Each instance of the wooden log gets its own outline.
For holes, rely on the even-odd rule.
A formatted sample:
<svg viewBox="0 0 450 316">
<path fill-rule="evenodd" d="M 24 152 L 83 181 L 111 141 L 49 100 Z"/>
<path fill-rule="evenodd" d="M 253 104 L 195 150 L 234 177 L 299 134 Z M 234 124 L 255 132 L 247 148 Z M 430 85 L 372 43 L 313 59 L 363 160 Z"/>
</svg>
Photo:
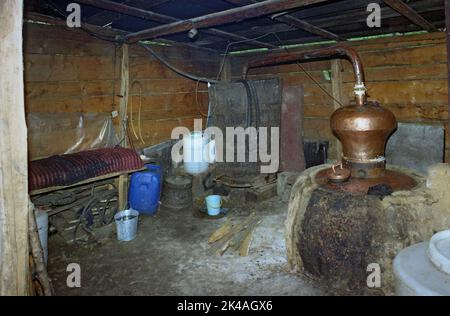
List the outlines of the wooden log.
<svg viewBox="0 0 450 316">
<path fill-rule="evenodd" d="M 27 128 L 25 122 L 23 71 L 22 36 L 22 20 L 23 0 L 2 0 L 0 4 L 0 149 L 0 164 L 1 168 L 0 187 L 0 296 L 9 295 L 27 295 L 29 290 L 28 213 L 27 148 Z"/>
<path fill-rule="evenodd" d="M 222 237 L 222 238 L 212 245 L 211 252 L 217 255 L 223 255 L 228 248 L 233 245 L 233 239 L 241 232 L 250 226 L 259 221 L 257 217 L 255 212 L 253 212 L 241 222 L 232 226 L 229 232 Z"/>
<path fill-rule="evenodd" d="M 392 8 L 417 25 L 430 32 L 436 32 L 438 31 L 436 27 L 425 19 L 418 13 L 408 5 L 404 2 L 401 0 L 383 0 L 386 4 Z"/>
<path fill-rule="evenodd" d="M 86 18 L 86 23 L 91 23 L 97 25 L 104 25 L 107 23 L 113 23 L 118 20 L 119 20 L 124 16 L 120 12 L 116 12 L 103 10 L 98 13 L 90 16 Z M 154 0 L 150 3 L 146 2 L 145 8 L 147 10 L 165 3 L 172 0 Z M 121 2 L 130 6 L 137 6 L 142 4 L 142 0 L 126 0 Z"/>
<path fill-rule="evenodd" d="M 121 75 L 121 82 L 120 97 L 121 97 L 119 109 L 120 133 L 120 139 L 123 140 L 123 146 L 126 147 L 128 146 L 127 130 L 128 118 L 127 114 L 128 108 L 129 81 L 129 64 L 128 45 L 123 43 L 122 48 L 122 52 Z"/>
<path fill-rule="evenodd" d="M 118 192 L 118 207 L 119 211 L 125 210 L 126 207 L 128 203 L 128 176 L 125 174 L 121 174 L 116 180 L 116 185 Z"/>
<path fill-rule="evenodd" d="M 162 23 L 171 23 L 176 22 L 181 20 L 176 18 L 151 11 L 129 6 L 124 4 L 114 2 L 106 0 L 78 0 L 79 3 L 85 4 L 111 11 L 116 12 L 127 15 L 136 17 L 147 20 L 154 21 Z M 248 44 L 251 44 L 260 47 L 278 47 L 275 45 L 269 44 L 247 38 L 246 37 L 216 29 L 210 28 L 212 29 L 204 30 L 202 32 L 215 36 L 221 37 L 235 41 L 244 41 Z"/>
<path fill-rule="evenodd" d="M 251 229 L 253 230 L 248 231 L 247 235 L 241 244 L 239 248 L 239 255 L 242 256 L 247 256 L 249 252 L 250 247 L 253 236 L 253 231 L 255 230 Z"/>
<path fill-rule="evenodd" d="M 184 20 L 152 28 L 129 34 L 124 37 L 125 42 L 131 43 L 146 39 L 151 39 L 167 35 L 188 31 L 193 28 L 199 29 L 224 24 L 231 22 L 239 22 L 248 19 L 298 7 L 316 3 L 325 2 L 326 0 L 268 0 L 241 7 L 209 14 L 195 18 Z"/>
<path fill-rule="evenodd" d="M 224 224 L 211 235 L 208 240 L 208 243 L 213 243 L 219 240 L 229 233 L 231 230 L 231 223 L 228 219 Z"/>
</svg>

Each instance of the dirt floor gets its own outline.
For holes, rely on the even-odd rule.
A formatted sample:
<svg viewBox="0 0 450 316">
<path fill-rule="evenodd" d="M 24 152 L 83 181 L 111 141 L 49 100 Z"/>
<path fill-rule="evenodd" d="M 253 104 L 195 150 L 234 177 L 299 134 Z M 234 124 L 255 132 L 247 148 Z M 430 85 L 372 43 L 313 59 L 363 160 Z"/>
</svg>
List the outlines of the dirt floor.
<svg viewBox="0 0 450 316">
<path fill-rule="evenodd" d="M 114 235 L 105 242 L 91 246 L 67 244 L 56 235 L 49 237 L 49 258 L 48 267 L 57 295 L 319 295 L 324 294 L 307 279 L 291 274 L 287 271 L 284 238 L 284 223 L 287 212 L 287 205 L 276 198 L 258 204 L 242 203 L 238 192 L 230 199 L 236 202 L 232 206 L 230 201 L 228 217 L 235 219 L 246 216 L 254 209 L 262 219 L 261 224 L 256 228 L 248 257 L 241 257 L 233 250 L 228 250 L 222 257 L 212 254 L 207 241 L 210 235 L 224 223 L 227 218 L 215 219 L 203 219 L 194 217 L 189 210 L 175 211 L 163 208 L 154 216 L 140 216 L 138 235 L 132 242 L 118 242 Z M 65 269 L 69 263 L 78 263 L 81 268 L 81 288 L 68 288 L 65 282 L 69 273 Z"/>
</svg>

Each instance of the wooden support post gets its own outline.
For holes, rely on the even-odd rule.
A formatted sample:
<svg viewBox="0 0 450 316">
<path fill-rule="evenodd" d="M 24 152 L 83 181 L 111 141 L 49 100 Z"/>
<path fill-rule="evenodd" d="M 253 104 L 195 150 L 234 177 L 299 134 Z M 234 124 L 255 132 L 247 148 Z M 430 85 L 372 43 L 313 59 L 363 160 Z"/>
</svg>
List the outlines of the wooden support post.
<svg viewBox="0 0 450 316">
<path fill-rule="evenodd" d="M 445 10 L 446 32 L 447 54 L 448 79 L 449 77 L 450 79 L 450 0 L 446 0 L 445 3 Z M 448 137 L 449 135 L 450 138 L 450 80 L 448 80 L 448 104 L 447 113 L 448 117 L 446 127 L 446 131 Z M 450 149 L 446 145 L 445 156 L 445 162 L 449 162 L 450 160 Z"/>
<path fill-rule="evenodd" d="M 123 210 L 127 207 L 128 201 L 128 175 L 126 174 L 122 174 L 115 180 L 118 193 L 118 205 L 119 211 Z"/>
<path fill-rule="evenodd" d="M 0 296 L 7 295 L 28 295 L 29 267 L 28 222 L 27 139 L 27 129 L 25 120 L 23 72 L 22 33 L 22 20 L 23 0 L 1 0 L 0 5 L 0 277 Z"/>
<path fill-rule="evenodd" d="M 127 107 L 128 103 L 129 87 L 129 62 L 128 45 L 123 43 L 122 48 L 121 76 L 121 82 L 120 97 L 121 95 L 119 110 L 119 118 L 121 126 L 120 127 L 120 139 L 123 140 L 123 146 L 128 148 L 127 126 L 128 122 Z"/>
<path fill-rule="evenodd" d="M 334 110 L 338 109 L 342 105 L 343 101 L 342 96 L 342 63 L 340 59 L 333 59 L 331 62 L 331 71 L 332 91 Z M 336 137 L 336 158 L 338 162 L 341 160 L 342 154 L 342 146 L 339 140 Z"/>
</svg>

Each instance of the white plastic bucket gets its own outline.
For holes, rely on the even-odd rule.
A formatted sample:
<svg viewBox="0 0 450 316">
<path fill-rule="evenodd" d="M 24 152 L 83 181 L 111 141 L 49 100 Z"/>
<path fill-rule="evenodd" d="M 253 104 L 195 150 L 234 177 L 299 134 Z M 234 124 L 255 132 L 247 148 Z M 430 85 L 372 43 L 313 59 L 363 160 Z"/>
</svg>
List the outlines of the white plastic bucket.
<svg viewBox="0 0 450 316">
<path fill-rule="evenodd" d="M 207 196 L 205 200 L 206 200 L 207 211 L 208 215 L 213 216 L 215 216 L 219 214 L 220 213 L 221 205 L 221 196 L 219 195 L 210 195 L 208 196 Z"/>
<path fill-rule="evenodd" d="M 44 253 L 44 260 L 45 264 L 47 264 L 48 256 L 48 214 L 46 210 L 36 209 L 35 214 L 38 232 L 41 245 L 42 248 Z"/>
<path fill-rule="evenodd" d="M 434 235 L 429 242 L 423 242 L 409 247 L 400 251 L 394 260 L 393 267 L 396 283 L 396 295 L 401 296 L 437 296 L 439 295 L 450 296 L 450 231 L 443 231 Z"/>
<path fill-rule="evenodd" d="M 133 240 L 136 236 L 137 232 L 139 212 L 132 209 L 128 209 L 123 211 L 118 212 L 114 217 L 116 223 L 117 235 L 117 239 L 120 241 L 129 241 Z"/>
<path fill-rule="evenodd" d="M 208 170 L 209 163 L 214 161 L 215 157 L 215 142 L 209 140 L 209 138 L 204 136 L 202 132 L 196 131 L 184 136 L 183 139 L 183 154 L 184 168 L 187 173 L 192 174 L 197 174 L 202 173 Z"/>
</svg>

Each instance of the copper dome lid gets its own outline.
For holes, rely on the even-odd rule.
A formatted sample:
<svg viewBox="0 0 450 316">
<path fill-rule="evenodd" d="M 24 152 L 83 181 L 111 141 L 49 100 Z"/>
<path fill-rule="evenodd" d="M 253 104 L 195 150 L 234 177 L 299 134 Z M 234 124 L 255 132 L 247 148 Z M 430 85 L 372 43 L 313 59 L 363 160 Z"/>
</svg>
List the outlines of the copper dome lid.
<svg viewBox="0 0 450 316">
<path fill-rule="evenodd" d="M 361 178 L 373 178 L 383 176 L 385 168 L 385 148 L 387 140 L 391 133 L 396 129 L 397 123 L 396 119 L 393 113 L 376 102 L 365 102 L 363 106 L 357 105 L 350 105 L 337 109 L 332 115 L 330 121 L 330 125 L 333 132 L 342 144 L 343 150 L 343 155 L 342 159 L 343 165 L 351 170 L 351 176 Z"/>
</svg>

